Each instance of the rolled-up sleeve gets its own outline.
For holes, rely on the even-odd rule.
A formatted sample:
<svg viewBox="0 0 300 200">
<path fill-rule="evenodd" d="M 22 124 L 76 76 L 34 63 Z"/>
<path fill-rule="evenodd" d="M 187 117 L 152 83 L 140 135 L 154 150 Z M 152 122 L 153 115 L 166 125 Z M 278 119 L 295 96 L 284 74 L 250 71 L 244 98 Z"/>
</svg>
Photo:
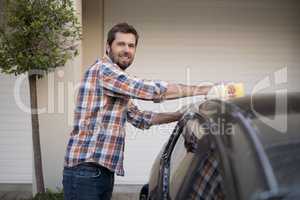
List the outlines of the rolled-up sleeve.
<svg viewBox="0 0 300 200">
<path fill-rule="evenodd" d="M 116 96 L 121 95 L 127 96 L 131 98 L 146 100 L 151 100 L 157 102 L 159 102 L 163 100 L 165 93 L 167 89 L 167 85 L 168 83 L 164 81 L 146 80 L 130 76 L 112 64 L 108 63 L 102 63 L 100 67 L 100 74 L 99 72 L 100 80 L 100 85 L 110 92 L 110 95 L 116 94 Z"/>
<path fill-rule="evenodd" d="M 128 104 L 127 117 L 127 121 L 133 125 L 134 126 L 140 129 L 148 129 L 150 128 L 152 124 L 152 120 L 153 116 L 155 113 L 150 111 L 143 111 L 139 110 L 139 108 L 131 102 L 130 100 Z"/>
</svg>

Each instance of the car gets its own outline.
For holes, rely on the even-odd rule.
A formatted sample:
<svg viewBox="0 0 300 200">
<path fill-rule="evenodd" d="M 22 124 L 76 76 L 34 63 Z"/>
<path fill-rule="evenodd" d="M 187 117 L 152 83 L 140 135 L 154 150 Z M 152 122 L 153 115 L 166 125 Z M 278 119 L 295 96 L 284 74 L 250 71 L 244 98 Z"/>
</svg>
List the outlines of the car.
<svg viewBox="0 0 300 200">
<path fill-rule="evenodd" d="M 275 93 L 249 96 L 223 101 L 218 99 L 207 100 L 201 103 L 199 107 L 186 113 L 178 122 L 168 140 L 159 153 L 153 164 L 148 183 L 141 189 L 140 199 L 161 200 L 212 199 L 247 200 L 283 200 L 300 199 L 300 193 L 299 189 L 300 183 L 300 93 Z"/>
</svg>

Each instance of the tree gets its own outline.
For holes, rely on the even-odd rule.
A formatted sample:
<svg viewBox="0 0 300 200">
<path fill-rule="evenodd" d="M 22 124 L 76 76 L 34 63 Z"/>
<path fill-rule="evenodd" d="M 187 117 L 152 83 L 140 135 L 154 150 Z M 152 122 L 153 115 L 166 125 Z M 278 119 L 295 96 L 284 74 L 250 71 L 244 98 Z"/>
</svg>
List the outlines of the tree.
<svg viewBox="0 0 300 200">
<path fill-rule="evenodd" d="M 19 75 L 26 73 L 28 74 L 30 93 L 31 110 L 32 132 L 35 171 L 37 187 L 37 193 L 45 193 L 42 166 L 39 133 L 39 125 L 37 109 L 37 97 L 36 84 L 37 78 L 42 78 L 49 72 L 60 66 L 64 66 L 67 61 L 78 54 L 77 46 L 81 36 L 81 29 L 75 11 L 72 0 L 5 0 L 4 19 L 0 27 L 0 69 L 2 73 Z"/>
</svg>

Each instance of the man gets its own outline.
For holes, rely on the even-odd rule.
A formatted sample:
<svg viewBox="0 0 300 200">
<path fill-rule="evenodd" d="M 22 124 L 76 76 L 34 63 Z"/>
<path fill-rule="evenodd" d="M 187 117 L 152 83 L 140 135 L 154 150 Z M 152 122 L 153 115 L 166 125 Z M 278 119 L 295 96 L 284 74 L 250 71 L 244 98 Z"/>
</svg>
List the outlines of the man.
<svg viewBox="0 0 300 200">
<path fill-rule="evenodd" d="M 65 200 L 76 199 L 85 200 L 99 200 L 110 199 L 112 194 L 114 181 L 114 173 L 121 176 L 124 176 L 123 160 L 125 133 L 125 122 L 128 121 L 136 127 L 142 129 L 147 129 L 152 125 L 174 122 L 180 119 L 182 112 L 156 113 L 149 111 L 140 111 L 137 106 L 133 104 L 132 99 L 139 99 L 160 102 L 160 101 L 196 95 L 205 95 L 211 88 L 211 86 L 188 86 L 180 84 L 169 83 L 162 81 L 151 81 L 129 76 L 125 71 L 133 62 L 139 37 L 137 32 L 132 26 L 125 23 L 121 23 L 114 26 L 108 33 L 106 48 L 106 56 L 88 68 L 85 74 L 80 87 L 76 104 L 74 120 L 74 126 L 67 147 L 63 177 L 63 181 Z"/>
</svg>

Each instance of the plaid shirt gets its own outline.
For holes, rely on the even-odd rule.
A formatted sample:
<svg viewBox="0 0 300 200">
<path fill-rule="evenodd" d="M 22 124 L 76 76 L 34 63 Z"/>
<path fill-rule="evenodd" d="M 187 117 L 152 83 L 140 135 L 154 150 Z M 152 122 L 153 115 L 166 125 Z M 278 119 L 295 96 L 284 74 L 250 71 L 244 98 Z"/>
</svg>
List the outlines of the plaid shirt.
<svg viewBox="0 0 300 200">
<path fill-rule="evenodd" d="M 64 166 L 68 167 L 72 167 L 84 162 L 95 162 L 105 167 L 119 175 L 124 176 L 123 162 L 124 154 L 125 130 L 125 125 L 126 121 L 130 122 L 134 126 L 141 129 L 148 129 L 151 125 L 152 118 L 154 113 L 150 111 L 141 111 L 133 103 L 131 99 L 135 98 L 145 100 L 152 100 L 158 102 L 162 100 L 168 83 L 161 81 L 152 81 L 139 79 L 128 75 L 115 64 L 113 64 L 109 58 L 105 57 L 88 68 L 81 83 L 78 94 L 74 116 L 74 125 L 67 147 Z"/>
</svg>

